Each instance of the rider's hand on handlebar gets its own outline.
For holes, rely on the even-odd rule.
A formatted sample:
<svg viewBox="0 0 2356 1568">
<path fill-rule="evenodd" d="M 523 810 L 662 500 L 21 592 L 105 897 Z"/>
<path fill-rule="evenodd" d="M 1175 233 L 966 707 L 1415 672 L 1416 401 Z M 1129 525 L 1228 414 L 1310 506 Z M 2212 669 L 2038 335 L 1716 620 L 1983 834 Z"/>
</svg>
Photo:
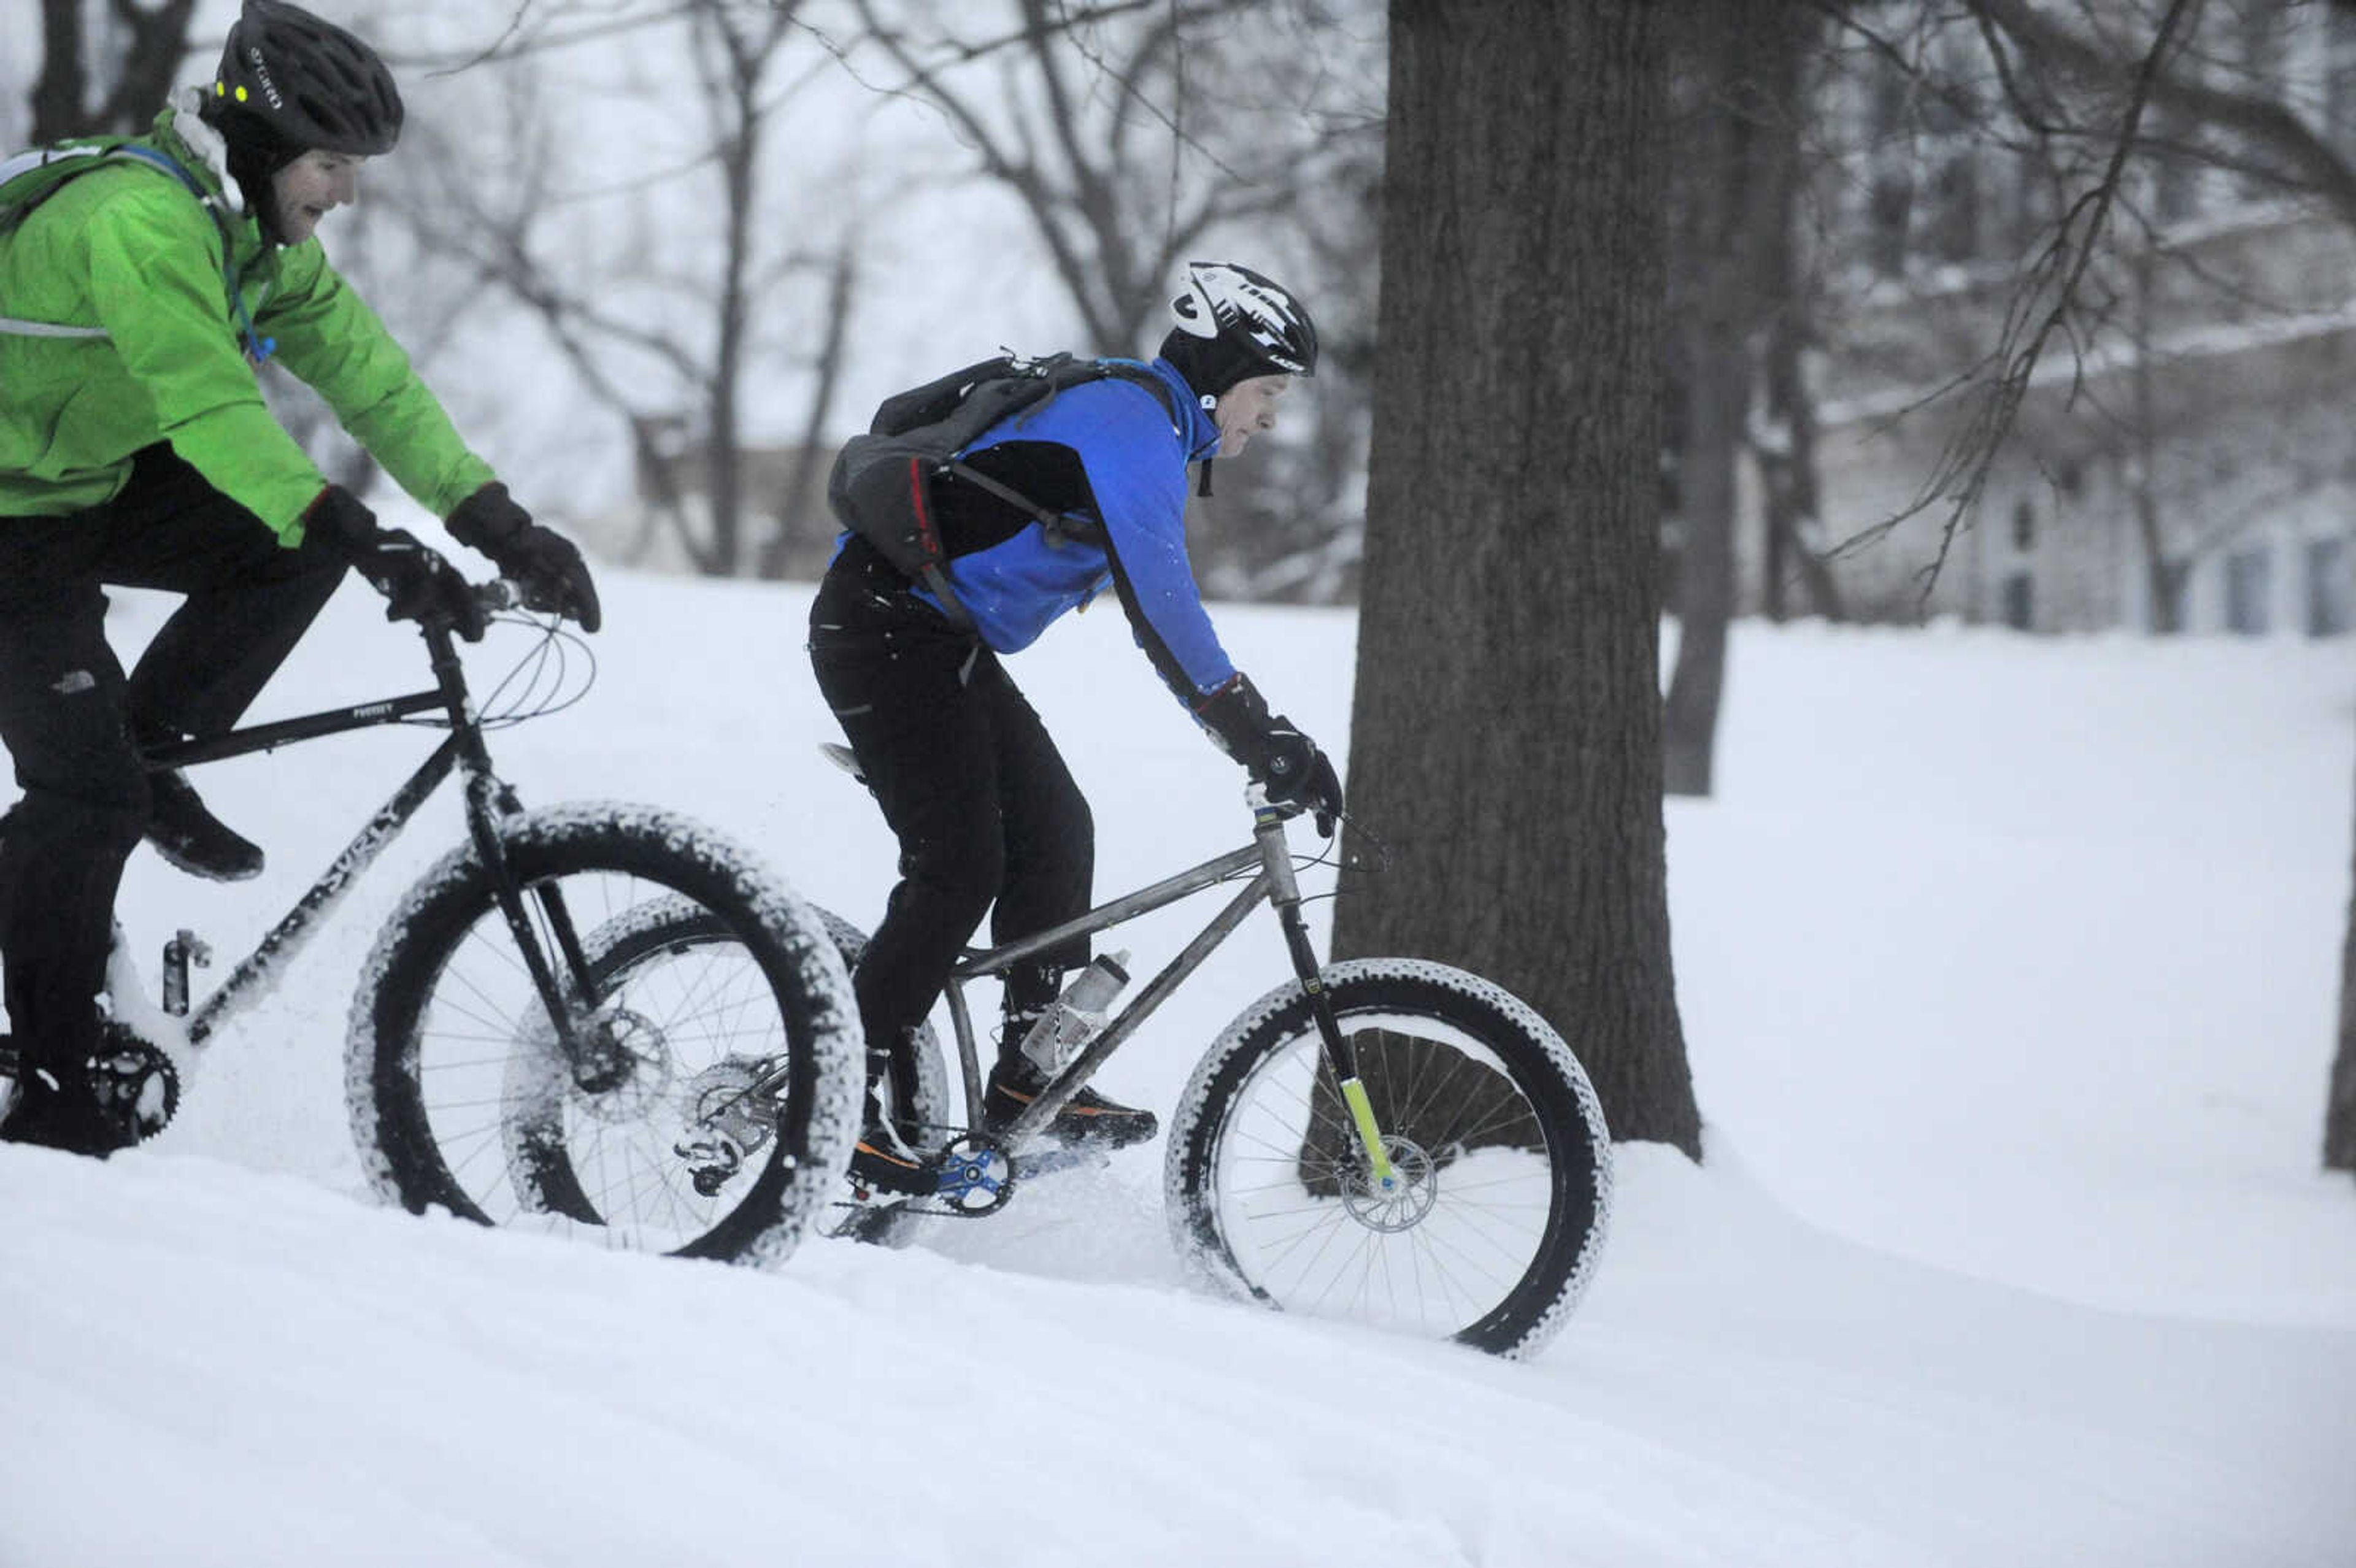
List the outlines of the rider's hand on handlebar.
<svg viewBox="0 0 2356 1568">
<path fill-rule="evenodd" d="M 488 624 L 486 611 L 473 589 L 447 561 L 404 530 L 380 528 L 369 508 L 339 485 L 329 485 L 305 513 L 305 533 L 337 552 L 386 598 L 388 621 L 445 621 L 466 642 L 480 642 Z"/>
<path fill-rule="evenodd" d="M 1344 805 L 1344 795 L 1338 773 L 1330 759 L 1315 743 L 1279 715 L 1266 734 L 1263 760 L 1250 771 L 1263 784 L 1270 801 L 1298 804 L 1313 813 L 1318 832 L 1326 838 L 1332 837 Z"/>
<path fill-rule="evenodd" d="M 578 549 L 562 535 L 533 521 L 529 512 L 512 499 L 503 483 L 492 482 L 477 490 L 450 514 L 445 525 L 453 538 L 488 557 L 503 574 L 520 585 L 527 607 L 569 614 L 586 633 L 598 631 L 602 619 L 598 599 L 587 567 Z"/>
<path fill-rule="evenodd" d="M 1319 832 L 1329 839 L 1343 811 L 1343 793 L 1337 772 L 1323 752 L 1285 716 L 1272 715 L 1249 678 L 1238 673 L 1194 703 L 1195 716 L 1230 755 L 1242 762 L 1273 803 L 1296 803 L 1314 813 Z"/>
</svg>

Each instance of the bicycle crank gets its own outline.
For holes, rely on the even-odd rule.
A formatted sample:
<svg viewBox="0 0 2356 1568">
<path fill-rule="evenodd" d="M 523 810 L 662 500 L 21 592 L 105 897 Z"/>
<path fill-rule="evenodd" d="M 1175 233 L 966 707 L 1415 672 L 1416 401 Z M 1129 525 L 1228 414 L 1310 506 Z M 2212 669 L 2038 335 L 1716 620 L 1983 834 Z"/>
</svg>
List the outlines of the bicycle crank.
<svg viewBox="0 0 2356 1568">
<path fill-rule="evenodd" d="M 107 1024 L 102 1046 L 85 1064 L 88 1080 L 103 1115 L 131 1137 L 143 1142 L 159 1134 L 177 1114 L 181 1095 L 180 1072 L 170 1056 L 161 1047 L 137 1036 L 120 1024 Z"/>
</svg>

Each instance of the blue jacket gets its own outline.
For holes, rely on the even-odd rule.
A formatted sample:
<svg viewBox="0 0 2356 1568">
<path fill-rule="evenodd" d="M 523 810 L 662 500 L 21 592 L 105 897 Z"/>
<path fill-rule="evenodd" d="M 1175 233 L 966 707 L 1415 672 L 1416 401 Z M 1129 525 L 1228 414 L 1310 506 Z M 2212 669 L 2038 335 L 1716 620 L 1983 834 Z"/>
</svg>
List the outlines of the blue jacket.
<svg viewBox="0 0 2356 1568">
<path fill-rule="evenodd" d="M 1168 686 L 1190 706 L 1236 677 L 1202 603 L 1185 549 L 1184 517 L 1189 464 L 1215 453 L 1220 434 L 1208 411 L 1173 365 L 1158 357 L 1149 368 L 1167 384 L 1184 428 L 1174 428 L 1170 411 L 1149 389 L 1113 377 L 1074 387 L 991 429 L 967 449 L 968 457 L 1008 443 L 1050 443 L 1070 449 L 1083 468 L 1103 540 L 1054 539 L 1033 520 L 998 542 L 952 559 L 948 573 L 954 591 L 990 648 L 1006 654 L 1030 646 L 1054 620 L 1114 585 L 1138 640 Z"/>
</svg>

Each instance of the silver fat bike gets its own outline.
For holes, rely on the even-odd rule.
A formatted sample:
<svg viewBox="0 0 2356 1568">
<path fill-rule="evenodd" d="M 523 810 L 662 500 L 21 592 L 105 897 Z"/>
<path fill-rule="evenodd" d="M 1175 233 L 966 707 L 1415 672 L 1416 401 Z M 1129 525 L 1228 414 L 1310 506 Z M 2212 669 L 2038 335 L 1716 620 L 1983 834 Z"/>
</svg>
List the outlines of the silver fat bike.
<svg viewBox="0 0 2356 1568">
<path fill-rule="evenodd" d="M 191 1014 L 188 966 L 209 962 L 204 943 L 184 930 L 165 948 L 160 1011 L 128 996 L 112 997 L 107 1048 L 90 1064 L 102 1092 L 135 1084 L 137 1133 L 160 1132 L 213 1036 L 263 998 L 348 890 L 446 779 L 461 776 L 466 836 L 407 892 L 381 929 L 350 1003 L 345 1063 L 348 1105 L 363 1169 L 379 1194 L 408 1210 L 562 1235 L 605 1247 L 768 1263 L 790 1252 L 836 1190 L 857 1125 L 862 1050 L 840 951 L 817 916 L 744 850 L 692 819 L 648 806 L 595 801 L 528 811 L 494 769 L 486 732 L 564 704 L 530 696 L 570 639 L 555 623 L 519 618 L 540 631 L 523 698 L 487 717 L 477 712 L 448 619 L 420 626 L 434 681 L 431 689 L 179 742 L 147 755 L 151 769 L 178 768 L 389 723 L 438 728 L 447 734 L 246 959 Z M 630 941 L 648 910 L 691 913 L 704 934 L 692 947 L 649 950 Z M 727 1100 L 734 1162 L 722 1178 L 710 1157 L 714 1098 Z M 474 591 L 487 613 L 514 606 L 514 585 L 496 581 Z M 16 1054 L 0 1041 L 0 1073 L 16 1074 Z"/>
<path fill-rule="evenodd" d="M 915 1061 L 894 1074 L 900 1121 L 916 1131 L 938 1167 L 938 1191 L 916 1200 L 855 1192 L 828 1232 L 889 1244 L 932 1214 L 973 1220 L 1001 1211 L 1026 1182 L 1100 1157 L 1059 1146 L 1047 1132 L 1066 1103 L 1262 903 L 1273 908 L 1293 976 L 1244 1009 L 1202 1057 L 1171 1119 L 1164 1170 L 1167 1224 L 1177 1250 L 1221 1291 L 1289 1311 L 1351 1319 L 1515 1357 L 1535 1353 L 1563 1325 L 1583 1290 L 1604 1238 L 1612 1189 L 1610 1140 L 1594 1089 L 1566 1041 L 1531 1008 L 1492 982 L 1457 968 L 1403 957 L 1320 964 L 1312 944 L 1287 829 L 1298 808 L 1272 805 L 1251 788 L 1252 842 L 1022 941 L 964 955 L 945 990 L 966 1115 L 957 1117 L 936 1031 L 918 1029 Z M 1090 1035 L 1016 1121 L 993 1129 L 982 1125 L 982 1060 L 966 988 L 1036 956 L 1220 887 L 1234 891 L 1207 924 Z M 695 910 L 650 906 L 603 958 L 619 975 L 645 955 L 723 940 Z M 820 912 L 847 962 L 855 962 L 865 937 L 840 916 Z M 711 1130 L 724 1170 L 733 1102 L 715 1095 Z M 857 775 L 846 749 L 828 745 L 828 755 Z"/>
</svg>

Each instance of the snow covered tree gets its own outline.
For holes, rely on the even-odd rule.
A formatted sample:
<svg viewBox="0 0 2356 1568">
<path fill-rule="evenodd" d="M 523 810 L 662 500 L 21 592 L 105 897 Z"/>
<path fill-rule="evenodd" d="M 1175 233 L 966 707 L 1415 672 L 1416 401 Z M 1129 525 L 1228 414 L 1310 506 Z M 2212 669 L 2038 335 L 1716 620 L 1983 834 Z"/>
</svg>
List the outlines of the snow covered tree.
<svg viewBox="0 0 2356 1568">
<path fill-rule="evenodd" d="M 1666 1141 L 1699 1157 L 1699 1125 L 1674 990 L 1667 914 L 1657 677 L 1660 396 L 1665 260 L 1666 56 L 1654 1 L 1393 0 L 1376 399 L 1351 759 L 1351 859 L 1387 871 L 1345 875 L 1335 923 L 1339 954 L 1407 953 L 1461 964 L 1506 984 L 1555 1023 L 1594 1078 L 1616 1137 Z"/>
</svg>

